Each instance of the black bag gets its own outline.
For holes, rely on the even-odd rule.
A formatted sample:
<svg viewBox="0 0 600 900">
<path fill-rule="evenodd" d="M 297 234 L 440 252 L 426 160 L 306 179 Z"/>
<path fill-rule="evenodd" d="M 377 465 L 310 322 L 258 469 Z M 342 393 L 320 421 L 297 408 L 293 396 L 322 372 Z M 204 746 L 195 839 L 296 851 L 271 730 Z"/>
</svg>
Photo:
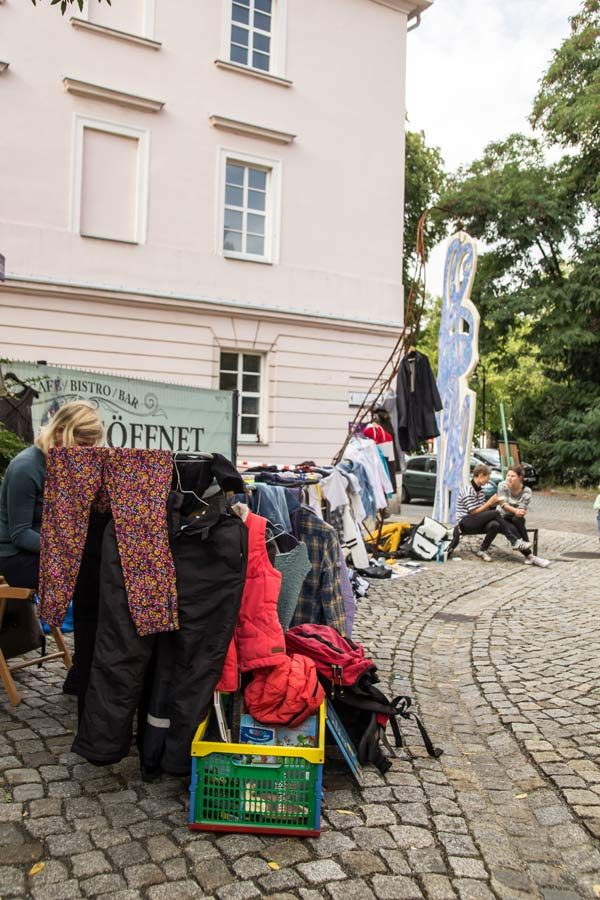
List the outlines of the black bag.
<svg viewBox="0 0 600 900">
<path fill-rule="evenodd" d="M 362 646 L 343 636 L 330 626 L 318 625 L 299 625 L 286 632 L 287 653 L 298 652 L 315 661 L 320 681 L 328 693 L 328 701 L 335 709 L 355 746 L 360 764 L 373 763 L 383 775 L 392 766 L 389 757 L 395 756 L 386 736 L 386 726 L 389 720 L 397 748 L 404 746 L 397 718 L 415 720 L 428 754 L 436 759 L 443 751 L 434 747 L 420 718 L 410 710 L 413 701 L 407 696 L 398 696 L 390 701 L 377 686 L 379 679 L 374 661 L 366 656 Z"/>
<path fill-rule="evenodd" d="M 0 647 L 6 659 L 17 657 L 45 646 L 45 640 L 37 613 L 34 598 L 25 600 L 8 600 L 5 613 L 0 630 Z"/>
</svg>

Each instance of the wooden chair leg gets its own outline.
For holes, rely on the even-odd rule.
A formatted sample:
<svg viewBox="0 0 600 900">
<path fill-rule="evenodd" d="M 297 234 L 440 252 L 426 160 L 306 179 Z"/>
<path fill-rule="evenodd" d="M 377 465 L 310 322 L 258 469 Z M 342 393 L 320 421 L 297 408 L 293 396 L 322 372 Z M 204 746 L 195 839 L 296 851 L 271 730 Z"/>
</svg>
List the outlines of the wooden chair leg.
<svg viewBox="0 0 600 900">
<path fill-rule="evenodd" d="M 0 650 L 0 677 L 3 683 L 10 702 L 12 706 L 18 706 L 21 701 L 21 698 L 19 694 L 2 650 Z"/>
<path fill-rule="evenodd" d="M 55 626 L 51 626 L 51 633 L 59 650 L 62 654 L 63 662 L 66 668 L 70 669 L 72 665 L 72 658 L 69 650 L 65 643 L 62 633 L 59 628 Z"/>
</svg>

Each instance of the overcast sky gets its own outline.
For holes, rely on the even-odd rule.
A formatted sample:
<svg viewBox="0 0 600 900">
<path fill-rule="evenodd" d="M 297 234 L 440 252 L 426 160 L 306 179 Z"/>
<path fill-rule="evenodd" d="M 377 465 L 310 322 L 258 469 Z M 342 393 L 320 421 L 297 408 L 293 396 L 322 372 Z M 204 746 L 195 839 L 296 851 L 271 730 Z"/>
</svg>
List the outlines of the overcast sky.
<svg viewBox="0 0 600 900">
<path fill-rule="evenodd" d="M 529 130 L 527 120 L 539 82 L 555 49 L 569 33 L 568 18 L 580 9 L 580 0 L 434 0 L 433 6 L 423 15 L 420 27 L 408 35 L 407 105 L 408 127 L 412 130 L 424 130 L 428 144 L 439 146 L 449 171 L 473 161 L 489 142 L 502 139 L 514 131 Z M 439 249 L 432 256 L 427 277 L 429 290 L 440 294 L 442 285 L 444 251 Z M 407 236 L 407 242 L 415 239 Z"/>
</svg>

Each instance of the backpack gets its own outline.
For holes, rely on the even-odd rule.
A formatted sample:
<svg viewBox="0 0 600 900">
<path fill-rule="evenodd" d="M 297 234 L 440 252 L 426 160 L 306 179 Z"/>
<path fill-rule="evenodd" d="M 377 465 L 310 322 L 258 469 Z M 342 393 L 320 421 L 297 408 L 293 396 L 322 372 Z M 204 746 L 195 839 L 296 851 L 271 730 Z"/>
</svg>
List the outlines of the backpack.
<svg viewBox="0 0 600 900">
<path fill-rule="evenodd" d="M 410 710 L 413 701 L 407 696 L 398 696 L 390 700 L 375 686 L 379 681 L 376 664 L 365 653 L 364 647 L 343 636 L 331 626 L 306 624 L 296 626 L 285 632 L 287 653 L 299 653 L 313 660 L 321 682 L 327 691 L 329 698 L 355 745 L 360 764 L 372 762 L 383 775 L 391 766 L 389 756 L 394 754 L 384 731 L 389 721 L 397 748 L 404 746 L 397 719 L 415 719 L 428 754 L 433 757 L 440 757 L 442 750 L 434 747 L 420 718 Z"/>
</svg>

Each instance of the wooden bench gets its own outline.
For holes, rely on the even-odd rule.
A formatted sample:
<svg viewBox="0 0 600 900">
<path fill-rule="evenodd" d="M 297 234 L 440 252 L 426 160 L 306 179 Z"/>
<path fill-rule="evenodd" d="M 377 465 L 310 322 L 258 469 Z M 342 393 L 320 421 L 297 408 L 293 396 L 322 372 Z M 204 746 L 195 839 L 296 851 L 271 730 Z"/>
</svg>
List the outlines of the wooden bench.
<svg viewBox="0 0 600 900">
<path fill-rule="evenodd" d="M 50 631 L 58 649 L 55 653 L 48 653 L 29 659 L 23 659 L 18 662 L 9 664 L 0 648 L 0 677 L 6 690 L 11 705 L 16 706 L 22 701 L 11 674 L 20 669 L 43 664 L 61 658 L 67 670 L 71 668 L 72 662 L 71 654 L 65 643 L 60 629 L 55 626 L 50 626 Z M 35 592 L 31 589 L 10 587 L 0 575 L 0 627 L 1 627 L 9 600 L 26 601 L 30 603 Z"/>
</svg>

